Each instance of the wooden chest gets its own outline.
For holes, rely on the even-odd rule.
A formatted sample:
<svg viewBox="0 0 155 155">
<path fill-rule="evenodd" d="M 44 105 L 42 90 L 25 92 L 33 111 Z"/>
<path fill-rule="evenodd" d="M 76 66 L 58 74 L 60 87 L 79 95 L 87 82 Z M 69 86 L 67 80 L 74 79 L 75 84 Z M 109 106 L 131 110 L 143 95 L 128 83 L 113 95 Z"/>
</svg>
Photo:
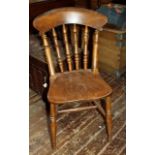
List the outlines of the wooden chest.
<svg viewBox="0 0 155 155">
<path fill-rule="evenodd" d="M 111 74 L 115 74 L 118 77 L 125 72 L 126 64 L 126 31 L 118 30 L 111 28 L 104 28 L 104 29 L 101 33 L 100 31 L 99 40 L 99 69 L 101 72 L 104 71 Z"/>
</svg>

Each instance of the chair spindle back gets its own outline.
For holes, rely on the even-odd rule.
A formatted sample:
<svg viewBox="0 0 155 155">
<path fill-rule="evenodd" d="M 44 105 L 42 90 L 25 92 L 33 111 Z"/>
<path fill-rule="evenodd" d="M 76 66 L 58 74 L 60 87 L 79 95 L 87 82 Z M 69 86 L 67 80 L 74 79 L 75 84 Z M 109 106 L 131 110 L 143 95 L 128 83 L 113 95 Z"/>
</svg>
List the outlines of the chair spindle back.
<svg viewBox="0 0 155 155">
<path fill-rule="evenodd" d="M 63 34 L 65 47 L 66 53 L 67 62 L 69 71 L 72 71 L 73 70 L 72 63 L 71 53 L 70 52 L 68 39 L 66 26 L 63 24 Z"/>
<path fill-rule="evenodd" d="M 78 44 L 77 30 L 77 27 L 75 23 L 73 26 L 73 33 L 74 43 L 74 47 L 75 61 L 75 67 L 77 71 L 79 68 L 79 57 Z"/>
<path fill-rule="evenodd" d="M 62 8 L 49 11 L 45 13 L 40 16 L 36 17 L 33 23 L 34 27 L 39 31 L 42 37 L 43 43 L 45 50 L 45 54 L 47 58 L 47 61 L 49 69 L 50 74 L 52 77 L 55 73 L 54 65 L 48 38 L 47 37 L 46 32 L 51 31 L 52 33 L 55 49 L 58 61 L 59 67 L 61 72 L 64 72 L 65 70 L 63 62 L 62 55 L 59 45 L 58 36 L 57 37 L 56 27 L 60 26 L 61 25 L 62 26 L 63 42 L 64 42 L 66 58 L 67 62 L 68 70 L 71 71 L 75 68 L 77 70 L 81 69 L 80 68 L 80 59 L 78 34 L 77 25 L 79 26 L 80 25 L 84 26 L 84 32 L 82 37 L 83 43 L 83 62 L 82 60 L 84 70 L 88 69 L 88 51 L 89 31 L 89 27 L 90 27 L 96 30 L 95 31 L 93 38 L 93 42 L 92 61 L 92 69 L 94 73 L 98 73 L 97 59 L 98 61 L 98 39 L 99 31 L 103 29 L 102 28 L 107 22 L 107 17 L 103 15 L 91 10 L 80 8 L 69 7 L 67 8 Z M 71 48 L 72 48 L 69 44 L 68 31 L 69 33 L 68 25 L 65 24 L 73 24 L 72 31 L 73 32 L 72 41 L 70 41 L 74 43 L 73 48 L 73 52 L 71 52 Z M 72 61 L 72 54 L 74 54 L 74 61 Z M 73 66 L 73 62 L 75 63 L 75 67 Z"/>
</svg>

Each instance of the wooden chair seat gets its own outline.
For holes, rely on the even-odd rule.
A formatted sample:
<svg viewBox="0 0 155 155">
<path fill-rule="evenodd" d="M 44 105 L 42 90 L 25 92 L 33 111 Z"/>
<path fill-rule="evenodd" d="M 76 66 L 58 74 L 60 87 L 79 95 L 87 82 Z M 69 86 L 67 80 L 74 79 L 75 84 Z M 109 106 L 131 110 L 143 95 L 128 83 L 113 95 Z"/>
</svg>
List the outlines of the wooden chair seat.
<svg viewBox="0 0 155 155">
<path fill-rule="evenodd" d="M 49 89 L 48 98 L 50 102 L 57 103 L 72 102 L 76 101 L 89 100 L 93 100 L 101 98 L 106 96 L 110 94 L 112 91 L 111 87 L 103 80 L 99 74 L 94 75 L 90 70 L 88 71 L 80 70 L 78 71 L 66 72 L 59 74 L 57 74 L 57 76 L 55 80 L 51 81 L 51 85 Z"/>
</svg>

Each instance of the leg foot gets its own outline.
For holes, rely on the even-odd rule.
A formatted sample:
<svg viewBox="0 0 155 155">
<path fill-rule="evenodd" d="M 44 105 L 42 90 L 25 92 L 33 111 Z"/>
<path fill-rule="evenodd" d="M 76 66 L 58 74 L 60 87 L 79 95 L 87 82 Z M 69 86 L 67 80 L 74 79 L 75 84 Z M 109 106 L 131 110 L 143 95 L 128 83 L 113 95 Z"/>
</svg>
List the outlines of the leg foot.
<svg viewBox="0 0 155 155">
<path fill-rule="evenodd" d="M 106 96 L 106 120 L 107 128 L 108 136 L 109 142 L 111 140 L 112 136 L 112 122 L 111 109 L 111 99 L 109 95 L 107 98 Z"/>
<path fill-rule="evenodd" d="M 56 147 L 56 134 L 57 130 L 56 117 L 56 105 L 55 104 L 51 104 L 50 107 L 50 113 L 51 125 L 50 126 L 51 132 L 52 138 L 51 136 L 52 142 L 52 146 L 54 150 Z"/>
</svg>

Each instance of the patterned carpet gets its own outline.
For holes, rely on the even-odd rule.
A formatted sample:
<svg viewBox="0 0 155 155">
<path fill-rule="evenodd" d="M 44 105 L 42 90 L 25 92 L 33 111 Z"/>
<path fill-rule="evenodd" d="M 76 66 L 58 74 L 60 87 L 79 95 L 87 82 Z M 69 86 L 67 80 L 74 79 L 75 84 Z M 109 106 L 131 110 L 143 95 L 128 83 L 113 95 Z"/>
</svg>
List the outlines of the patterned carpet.
<svg viewBox="0 0 155 155">
<path fill-rule="evenodd" d="M 29 113 L 30 119 L 29 131 L 30 141 L 30 155 L 125 155 L 126 149 L 126 125 L 125 121 L 126 121 L 125 115 L 126 111 L 125 102 L 125 79 L 123 76 L 120 80 L 116 80 L 113 76 L 104 75 L 106 81 L 109 82 L 113 89 L 112 100 L 112 105 L 113 127 L 112 134 L 113 134 L 111 143 L 107 142 L 107 136 L 104 121 L 101 115 L 95 110 L 85 111 L 67 114 L 58 115 L 57 124 L 58 122 L 57 143 L 57 150 L 52 150 L 50 140 L 48 124 L 49 120 L 46 109 L 46 104 L 42 101 L 41 97 L 37 95 L 34 91 L 30 89 L 30 115 Z M 82 103 L 77 103 L 78 106 Z M 59 107 L 63 109 L 63 106 Z"/>
</svg>

